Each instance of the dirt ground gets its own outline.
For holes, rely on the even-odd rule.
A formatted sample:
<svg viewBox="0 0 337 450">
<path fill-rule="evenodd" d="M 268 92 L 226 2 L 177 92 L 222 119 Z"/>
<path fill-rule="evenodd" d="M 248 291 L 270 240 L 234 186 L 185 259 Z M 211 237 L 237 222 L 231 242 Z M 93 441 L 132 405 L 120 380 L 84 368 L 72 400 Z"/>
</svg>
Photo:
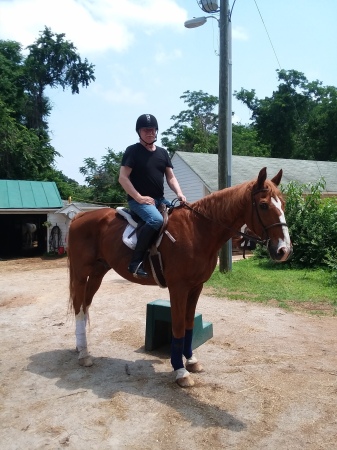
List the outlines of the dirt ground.
<svg viewBox="0 0 337 450">
<path fill-rule="evenodd" d="M 312 317 L 308 315 L 289 313 L 277 308 L 211 297 L 204 289 L 197 308 L 204 320 L 213 323 L 214 337 L 195 350 L 206 371 L 194 376 L 195 387 L 182 390 L 175 384 L 167 350 L 145 352 L 144 343 L 147 303 L 157 299 L 168 299 L 168 291 L 157 287 L 143 287 L 124 280 L 111 270 L 107 275 L 93 302 L 88 340 L 95 364 L 89 369 L 78 365 L 74 337 L 74 319 L 67 314 L 68 292 L 68 276 L 66 259 L 49 260 L 33 259 L 0 261 L 0 448 L 4 450 L 21 449 L 168 449 L 196 449 L 337 450 L 337 320 L 332 317 Z"/>
</svg>

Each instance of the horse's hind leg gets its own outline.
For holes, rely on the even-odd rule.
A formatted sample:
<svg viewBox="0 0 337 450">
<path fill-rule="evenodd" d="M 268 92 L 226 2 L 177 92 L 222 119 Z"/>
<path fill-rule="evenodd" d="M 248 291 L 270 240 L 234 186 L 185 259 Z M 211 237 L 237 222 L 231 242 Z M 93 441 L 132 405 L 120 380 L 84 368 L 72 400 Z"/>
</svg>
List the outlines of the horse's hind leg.
<svg viewBox="0 0 337 450">
<path fill-rule="evenodd" d="M 83 366 L 88 367 L 93 364 L 92 359 L 88 351 L 86 332 L 86 327 L 89 316 L 89 309 L 94 295 L 100 287 L 103 278 L 109 269 L 101 263 L 97 262 L 87 280 L 83 282 L 78 283 L 77 292 L 77 298 L 84 299 L 84 304 L 81 302 L 80 308 L 76 310 L 75 303 L 75 298 L 74 301 L 75 315 L 76 325 L 75 329 L 76 343 L 76 347 L 79 354 L 78 356 L 79 364 Z"/>
<path fill-rule="evenodd" d="M 79 364 L 86 367 L 90 367 L 93 364 L 92 359 L 88 351 L 86 332 L 86 327 L 88 319 L 88 310 L 84 311 L 82 305 L 80 311 L 76 316 L 75 314 L 75 328 L 76 344 L 76 348 L 78 352 L 78 358 Z"/>
</svg>

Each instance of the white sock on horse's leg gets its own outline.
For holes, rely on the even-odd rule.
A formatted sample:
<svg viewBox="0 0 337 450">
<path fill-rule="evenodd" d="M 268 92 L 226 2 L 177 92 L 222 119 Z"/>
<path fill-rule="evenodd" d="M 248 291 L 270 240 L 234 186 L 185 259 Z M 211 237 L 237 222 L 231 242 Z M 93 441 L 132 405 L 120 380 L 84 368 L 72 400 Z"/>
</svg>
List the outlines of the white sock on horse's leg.
<svg viewBox="0 0 337 450">
<path fill-rule="evenodd" d="M 198 362 L 198 360 L 196 356 L 192 353 L 192 356 L 190 358 L 186 359 L 186 363 L 187 365 L 190 364 L 194 364 Z"/>
<path fill-rule="evenodd" d="M 191 374 L 184 368 L 180 368 L 175 371 L 176 380 L 183 378 L 185 378 L 189 376 Z"/>
<path fill-rule="evenodd" d="M 84 313 L 82 307 L 81 308 L 80 313 L 75 316 L 75 320 L 76 326 L 75 325 L 76 347 L 77 351 L 78 349 L 79 355 L 78 359 L 86 358 L 89 354 L 87 349 L 86 326 L 88 318 L 88 313 Z"/>
</svg>

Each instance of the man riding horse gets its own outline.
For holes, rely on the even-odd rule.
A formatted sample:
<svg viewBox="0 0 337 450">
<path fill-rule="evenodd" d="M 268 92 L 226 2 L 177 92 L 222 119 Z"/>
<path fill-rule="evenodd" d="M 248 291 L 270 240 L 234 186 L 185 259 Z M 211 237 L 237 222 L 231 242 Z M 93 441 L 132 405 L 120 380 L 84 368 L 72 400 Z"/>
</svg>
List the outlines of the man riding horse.
<svg viewBox="0 0 337 450">
<path fill-rule="evenodd" d="M 129 208 L 143 220 L 145 224 L 141 227 L 136 246 L 128 269 L 135 277 L 148 278 L 148 274 L 143 267 L 143 262 L 145 254 L 155 236 L 162 226 L 163 218 L 158 209 L 160 204 L 170 205 L 169 201 L 164 198 L 164 175 L 169 186 L 175 193 L 181 202 L 185 203 L 186 199 L 173 172 L 173 167 L 168 152 L 164 149 L 155 145 L 157 139 L 158 127 L 157 119 L 152 114 L 143 114 L 136 120 L 136 131 L 139 136 L 139 142 L 128 147 L 123 155 L 119 178 L 120 183 L 127 194 Z"/>
</svg>

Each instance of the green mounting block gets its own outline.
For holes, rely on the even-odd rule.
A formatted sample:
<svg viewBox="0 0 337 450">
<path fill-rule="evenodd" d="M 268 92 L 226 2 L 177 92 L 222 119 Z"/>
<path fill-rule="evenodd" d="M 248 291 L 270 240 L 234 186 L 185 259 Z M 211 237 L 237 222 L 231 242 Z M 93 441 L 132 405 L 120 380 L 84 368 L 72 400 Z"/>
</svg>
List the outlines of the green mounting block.
<svg viewBox="0 0 337 450">
<path fill-rule="evenodd" d="M 146 319 L 145 350 L 150 351 L 171 343 L 172 336 L 171 325 L 171 313 L 170 302 L 167 300 L 162 300 L 158 299 L 147 304 Z M 207 322 L 203 322 L 201 313 L 195 313 L 192 346 L 193 350 L 201 345 L 209 339 L 213 338 L 213 328 L 212 323 Z"/>
</svg>

